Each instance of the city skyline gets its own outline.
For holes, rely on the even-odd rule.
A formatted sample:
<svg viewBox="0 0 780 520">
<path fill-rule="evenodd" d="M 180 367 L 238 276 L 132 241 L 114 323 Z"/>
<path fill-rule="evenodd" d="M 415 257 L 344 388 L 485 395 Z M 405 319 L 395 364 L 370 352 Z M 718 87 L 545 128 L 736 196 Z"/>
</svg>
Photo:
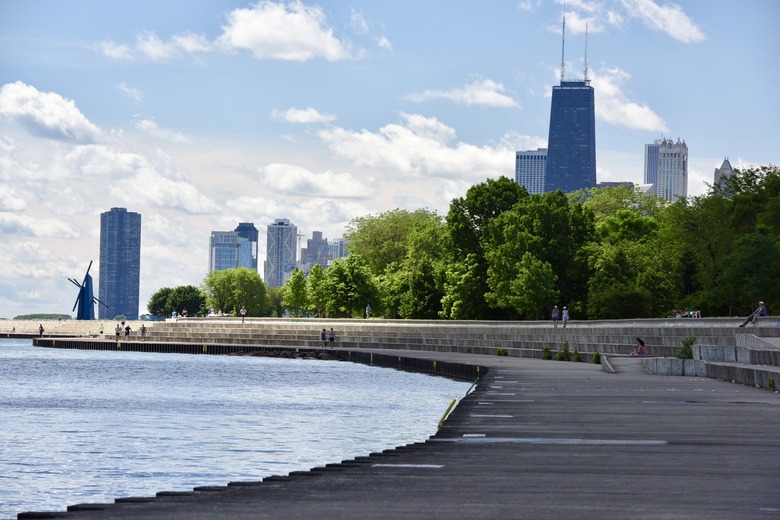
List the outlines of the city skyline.
<svg viewBox="0 0 780 520">
<path fill-rule="evenodd" d="M 430 209 L 445 215 L 453 198 L 464 196 L 470 186 L 501 175 L 513 178 L 516 152 L 547 147 L 552 89 L 560 81 L 562 0 L 519 0 L 484 3 L 462 0 L 445 4 L 412 2 L 262 1 L 191 2 L 10 0 L 0 4 L 0 238 L 13 246 L 0 249 L 0 258 L 7 267 L 0 275 L 0 318 L 35 312 L 68 313 L 73 305 L 73 285 L 66 279 L 82 272 L 99 251 L 98 215 L 112 207 L 128 207 L 143 215 L 139 311 L 158 288 L 201 284 L 207 270 L 203 256 L 212 230 L 233 229 L 237 222 L 250 221 L 262 226 L 283 215 L 302 229 L 338 238 L 352 219 L 396 209 Z M 586 23 L 588 27 L 588 75 L 594 90 L 598 182 L 643 181 L 644 145 L 658 138 L 685 138 L 689 148 L 688 195 L 702 195 L 726 156 L 734 169 L 780 163 L 780 131 L 774 121 L 780 102 L 773 89 L 780 79 L 773 55 L 780 42 L 772 23 L 780 12 L 780 4 L 769 0 L 665 3 L 658 0 L 567 0 L 565 78 L 576 82 L 583 74 Z M 266 235 L 260 232 L 258 266 L 265 262 Z"/>
</svg>

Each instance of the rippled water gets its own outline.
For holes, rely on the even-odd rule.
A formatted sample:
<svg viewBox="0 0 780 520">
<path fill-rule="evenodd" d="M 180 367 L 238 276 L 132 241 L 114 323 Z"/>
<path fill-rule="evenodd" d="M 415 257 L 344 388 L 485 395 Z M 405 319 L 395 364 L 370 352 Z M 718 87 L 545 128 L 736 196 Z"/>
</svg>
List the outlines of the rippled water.
<svg viewBox="0 0 780 520">
<path fill-rule="evenodd" d="M 424 440 L 435 432 L 437 422 L 452 399 L 462 399 L 470 385 L 441 378 L 341 362 L 242 357 L 48 349 L 32 347 L 29 340 L 0 340 L 0 519 L 13 518 L 21 511 L 61 511 L 71 504 L 86 502 L 110 502 L 122 496 L 150 496 L 161 490 L 189 490 L 200 485 L 222 485 L 235 480 L 253 480 L 335 462 L 387 448 Z"/>
</svg>

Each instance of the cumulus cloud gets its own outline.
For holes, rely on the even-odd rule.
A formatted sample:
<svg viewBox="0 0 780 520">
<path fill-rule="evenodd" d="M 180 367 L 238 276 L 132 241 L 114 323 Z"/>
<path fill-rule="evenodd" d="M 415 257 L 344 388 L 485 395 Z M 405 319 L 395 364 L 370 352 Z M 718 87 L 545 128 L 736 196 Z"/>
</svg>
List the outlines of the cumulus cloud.
<svg viewBox="0 0 780 520">
<path fill-rule="evenodd" d="M 509 96 L 504 93 L 505 89 L 504 84 L 488 79 L 478 79 L 462 87 L 449 90 L 426 90 L 422 92 L 408 94 L 405 99 L 416 102 L 422 102 L 434 99 L 448 99 L 458 104 L 471 105 L 478 105 L 495 107 L 516 108 L 520 108 L 520 105 Z"/>
<path fill-rule="evenodd" d="M 151 136 L 159 139 L 179 144 L 188 144 L 189 140 L 185 135 L 177 131 L 169 129 L 161 128 L 157 125 L 155 121 L 151 119 L 138 119 L 133 122 L 135 127 L 142 130 Z"/>
<path fill-rule="evenodd" d="M 507 168 L 513 164 L 514 150 L 503 144 L 496 147 L 475 145 L 461 142 L 452 143 L 456 136 L 455 131 L 434 118 L 410 114 L 400 114 L 404 123 L 387 125 L 374 132 L 366 130 L 352 131 L 341 128 L 334 128 L 320 131 L 318 135 L 334 153 L 357 164 L 379 169 L 389 175 L 409 178 L 434 177 L 474 180 L 510 174 Z"/>
<path fill-rule="evenodd" d="M 679 5 L 668 3 L 664 5 L 658 5 L 652 0 L 622 0 L 622 4 L 628 15 L 639 20 L 647 26 L 655 30 L 663 32 L 675 39 L 684 43 L 697 43 L 706 39 L 705 33 L 690 19 Z"/>
<path fill-rule="evenodd" d="M 6 212 L 4 211 L 15 212 L 22 211 L 27 208 L 27 203 L 21 195 L 12 187 L 6 184 L 0 184 L 0 212 Z"/>
<path fill-rule="evenodd" d="M 274 119 L 283 120 L 292 123 L 324 123 L 332 121 L 336 119 L 336 116 L 329 114 L 322 114 L 312 107 L 308 107 L 304 109 L 293 108 L 284 111 L 276 110 L 271 111 L 271 115 Z"/>
<path fill-rule="evenodd" d="M 34 87 L 18 81 L 3 85 L 0 89 L 0 114 L 16 121 L 34 135 L 51 139 L 69 142 L 82 143 L 94 142 L 100 139 L 101 131 L 80 112 L 73 100 L 67 99 L 54 92 L 41 92 Z"/>
<path fill-rule="evenodd" d="M 131 60 L 133 57 L 132 48 L 125 44 L 117 44 L 110 40 L 106 40 L 95 45 L 96 50 L 108 58 L 119 60 Z"/>
<path fill-rule="evenodd" d="M 629 74 L 617 68 L 613 68 L 592 75 L 591 81 L 595 91 L 596 117 L 612 125 L 626 127 L 631 129 L 646 130 L 657 132 L 666 132 L 668 129 L 664 120 L 653 111 L 649 106 L 630 101 L 622 90 L 623 83 L 630 78 Z"/>
<path fill-rule="evenodd" d="M 246 50 L 259 59 L 275 59 L 297 61 L 305 61 L 317 58 L 322 58 L 331 61 L 341 60 L 349 57 L 349 45 L 337 38 L 332 28 L 327 27 L 326 16 L 320 7 L 305 5 L 301 2 L 277 3 L 269 1 L 261 1 L 248 8 L 235 9 L 228 14 L 228 23 L 222 27 L 223 32 L 217 40 L 222 47 L 231 50 Z"/>
<path fill-rule="evenodd" d="M 368 185 L 346 172 L 339 173 L 328 170 L 321 173 L 315 173 L 298 165 L 274 163 L 258 168 L 261 182 L 274 186 L 275 190 L 288 194 L 318 197 L 349 198 L 365 198 L 373 196 L 376 192 L 375 187 Z M 365 179 L 370 183 L 372 179 Z"/>
<path fill-rule="evenodd" d="M 10 235 L 37 237 L 78 238 L 79 234 L 71 227 L 66 223 L 59 219 L 35 217 L 19 213 L 10 213 L 0 212 L 0 233 Z"/>
</svg>

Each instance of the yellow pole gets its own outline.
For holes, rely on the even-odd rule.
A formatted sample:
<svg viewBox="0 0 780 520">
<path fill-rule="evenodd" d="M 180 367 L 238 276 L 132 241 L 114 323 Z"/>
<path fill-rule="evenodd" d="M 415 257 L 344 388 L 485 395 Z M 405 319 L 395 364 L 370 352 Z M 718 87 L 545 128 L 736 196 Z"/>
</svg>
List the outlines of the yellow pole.
<svg viewBox="0 0 780 520">
<path fill-rule="evenodd" d="M 445 412 L 441 418 L 438 424 L 438 428 L 441 428 L 441 426 L 455 404 L 457 399 L 453 399 Z"/>
</svg>

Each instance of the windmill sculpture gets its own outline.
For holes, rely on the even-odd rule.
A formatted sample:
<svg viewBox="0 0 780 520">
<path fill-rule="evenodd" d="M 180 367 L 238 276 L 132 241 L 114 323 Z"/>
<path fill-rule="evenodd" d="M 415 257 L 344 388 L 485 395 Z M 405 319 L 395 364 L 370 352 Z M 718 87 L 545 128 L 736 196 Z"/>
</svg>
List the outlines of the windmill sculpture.
<svg viewBox="0 0 780 520">
<path fill-rule="evenodd" d="M 83 281 L 80 285 L 75 279 L 68 278 L 69 281 L 80 288 L 73 310 L 78 308 L 76 320 L 95 320 L 94 304 L 98 303 L 108 308 L 108 306 L 94 296 L 92 278 L 89 271 L 93 262 L 90 261 Z"/>
</svg>

